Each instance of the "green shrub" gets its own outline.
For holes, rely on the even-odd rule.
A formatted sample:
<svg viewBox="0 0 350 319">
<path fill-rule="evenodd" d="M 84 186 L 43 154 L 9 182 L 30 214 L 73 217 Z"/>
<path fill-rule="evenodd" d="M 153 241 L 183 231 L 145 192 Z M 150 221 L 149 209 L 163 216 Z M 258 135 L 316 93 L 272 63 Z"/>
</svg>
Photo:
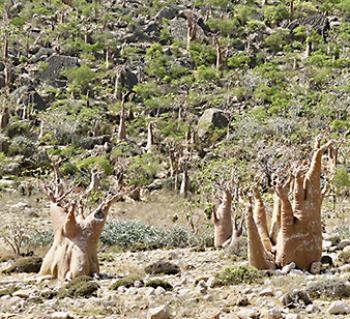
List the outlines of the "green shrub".
<svg viewBox="0 0 350 319">
<path fill-rule="evenodd" d="M 143 250 L 160 248 L 165 247 L 170 247 L 168 248 L 195 246 L 201 241 L 194 236 L 192 232 L 179 226 L 174 227 L 170 229 L 160 228 L 146 225 L 139 221 L 122 221 L 112 220 L 107 223 L 101 235 L 101 242 L 106 245 L 111 246 L 116 246 L 124 250 Z"/>
<path fill-rule="evenodd" d="M 35 148 L 34 143 L 25 137 L 23 136 L 17 136 L 11 140 L 11 143 L 8 151 L 8 155 L 11 156 L 19 155 L 23 155 L 27 157 L 31 156 L 33 153 Z"/>
<path fill-rule="evenodd" d="M 282 4 L 278 4 L 277 6 L 264 6 L 264 18 L 267 24 L 274 25 L 278 24 L 284 20 L 287 20 L 289 17 L 289 11 L 286 5 Z"/>
<path fill-rule="evenodd" d="M 117 290 L 118 288 L 124 286 L 122 287 L 128 288 L 133 287 L 135 282 L 137 281 L 141 281 L 142 283 L 142 279 L 141 276 L 132 274 L 134 275 L 129 275 L 122 278 L 118 279 L 111 285 L 110 289 L 113 290 Z"/>
<path fill-rule="evenodd" d="M 216 59 L 216 51 L 214 47 L 212 46 L 197 42 L 192 42 L 190 47 L 190 51 L 191 57 L 197 66 L 203 65 L 207 65 L 215 63 Z"/>
<path fill-rule="evenodd" d="M 90 67 L 84 64 L 78 67 L 72 68 L 64 71 L 63 74 L 67 77 L 68 81 L 84 90 L 86 90 L 89 85 L 96 77 L 96 73 L 90 69 Z"/>
<path fill-rule="evenodd" d="M 145 287 L 152 287 L 154 288 L 161 287 L 166 290 L 169 291 L 173 289 L 173 286 L 168 282 L 164 280 L 158 279 L 152 279 L 147 282 L 146 281 Z"/>
<path fill-rule="evenodd" d="M 250 58 L 245 52 L 241 52 L 235 54 L 229 58 L 228 57 L 227 65 L 232 68 L 237 68 L 244 69 L 248 68 L 249 62 L 250 62 Z"/>
<path fill-rule="evenodd" d="M 221 285 L 232 285 L 247 284 L 262 283 L 262 276 L 260 272 L 254 268 L 250 267 L 242 266 L 230 266 L 232 267 L 227 267 L 223 269 L 223 270 L 216 274 L 216 278 Z"/>
<path fill-rule="evenodd" d="M 58 296 L 59 298 L 70 297 L 72 298 L 83 297 L 87 298 L 95 294 L 95 292 L 99 289 L 99 285 L 95 282 L 93 282 L 91 277 L 87 276 L 80 276 L 82 277 L 78 277 L 73 280 L 58 292 Z"/>
<path fill-rule="evenodd" d="M 219 75 L 218 71 L 214 67 L 210 66 L 207 67 L 203 65 L 200 65 L 197 69 L 195 75 L 196 81 L 199 82 L 205 83 L 207 82 L 211 82 L 219 80 Z"/>
<path fill-rule="evenodd" d="M 127 170 L 127 174 L 129 181 L 130 185 L 141 186 L 146 186 L 150 184 L 153 180 L 156 174 L 160 171 L 161 167 L 160 164 L 159 157 L 157 157 L 152 153 L 145 153 L 145 154 L 131 158 L 131 162 Z"/>
<path fill-rule="evenodd" d="M 107 158 L 102 156 L 97 156 L 99 157 L 90 157 L 77 161 L 76 166 L 80 169 L 84 169 L 91 170 L 95 168 L 96 168 L 103 171 L 106 175 L 111 175 L 113 171 L 113 169 L 110 162 Z"/>
<path fill-rule="evenodd" d="M 285 30 L 278 30 L 273 33 L 265 38 L 265 44 L 271 51 L 276 53 L 277 52 L 281 51 L 288 41 L 288 32 Z"/>
</svg>

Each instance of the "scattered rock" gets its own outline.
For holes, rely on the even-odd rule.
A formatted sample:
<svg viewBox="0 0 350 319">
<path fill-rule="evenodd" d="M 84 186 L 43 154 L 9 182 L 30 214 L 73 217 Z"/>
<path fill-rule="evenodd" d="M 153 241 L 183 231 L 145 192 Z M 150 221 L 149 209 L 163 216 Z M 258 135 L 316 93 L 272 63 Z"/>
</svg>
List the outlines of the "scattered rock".
<svg viewBox="0 0 350 319">
<path fill-rule="evenodd" d="M 11 206 L 12 209 L 15 209 L 22 210 L 29 207 L 30 206 L 26 203 L 22 202 L 19 202 Z"/>
<path fill-rule="evenodd" d="M 340 280 L 325 280 L 327 281 L 312 283 L 307 289 L 308 294 L 313 298 L 320 298 L 329 299 L 333 300 L 341 298 L 346 298 L 350 297 L 350 284 L 347 282 Z"/>
<path fill-rule="evenodd" d="M 163 261 L 158 261 L 145 267 L 145 272 L 148 274 L 153 274 L 151 275 L 159 274 L 174 275 L 180 273 L 180 267 L 175 264 L 169 262 Z"/>
<path fill-rule="evenodd" d="M 43 72 L 39 75 L 40 80 L 44 81 L 48 81 L 51 84 L 56 86 L 60 86 L 60 82 L 56 79 L 59 79 L 62 71 L 71 68 L 79 66 L 79 63 L 77 58 L 68 56 L 53 54 L 55 55 L 52 55 L 46 60 L 47 66 Z"/>
<path fill-rule="evenodd" d="M 306 310 L 305 308 L 306 312 L 310 313 L 314 313 L 319 311 L 319 309 L 316 305 L 313 304 L 307 305 Z"/>
<path fill-rule="evenodd" d="M 198 122 L 197 132 L 200 139 L 201 138 L 205 138 L 211 131 L 212 130 L 216 128 L 226 128 L 229 122 L 227 117 L 225 113 L 219 109 L 215 109 L 211 108 L 213 109 L 207 109 L 200 118 Z"/>
<path fill-rule="evenodd" d="M 294 314 L 290 313 L 285 315 L 285 319 L 301 319 L 300 315 L 298 314 Z"/>
<path fill-rule="evenodd" d="M 267 288 L 263 289 L 263 290 L 259 292 L 259 296 L 273 296 L 274 294 L 272 288 Z"/>
<path fill-rule="evenodd" d="M 68 312 L 56 312 L 51 315 L 51 319 L 70 319 L 72 318 Z"/>
<path fill-rule="evenodd" d="M 288 274 L 291 270 L 295 269 L 296 265 L 293 261 L 292 263 L 291 263 L 287 265 L 282 268 L 282 273 L 284 274 Z"/>
<path fill-rule="evenodd" d="M 156 18 L 160 19 L 164 18 L 170 20 L 176 17 L 179 11 L 179 7 L 175 5 L 170 5 L 170 6 L 162 8 L 156 15 Z"/>
<path fill-rule="evenodd" d="M 0 298 L 4 296 L 12 296 L 18 289 L 19 291 L 19 288 L 15 286 L 10 286 L 12 287 L 8 287 L 6 288 L 0 289 Z"/>
<path fill-rule="evenodd" d="M 242 307 L 248 306 L 250 303 L 247 297 L 248 296 L 242 295 L 240 295 L 236 300 L 236 305 Z"/>
<path fill-rule="evenodd" d="M 18 88 L 10 94 L 15 100 L 16 98 L 16 104 L 19 105 L 32 105 L 35 109 L 40 111 L 46 109 L 48 105 L 47 104 L 37 91 L 35 90 L 33 86 L 29 85 L 25 85 Z"/>
<path fill-rule="evenodd" d="M 162 306 L 155 308 L 153 308 L 149 310 L 148 319 L 169 319 L 170 317 L 168 305 L 162 305 Z"/>
<path fill-rule="evenodd" d="M 348 314 L 350 313 L 350 309 L 346 303 L 343 301 L 339 300 L 333 302 L 328 309 L 328 313 L 331 314 L 337 315 L 340 314 Z"/>
<path fill-rule="evenodd" d="M 158 286 L 155 290 L 155 295 L 159 296 L 165 294 L 166 290 L 162 287 Z"/>
<path fill-rule="evenodd" d="M 277 308 L 272 308 L 267 311 L 267 314 L 266 319 L 279 319 L 283 318 L 283 317 L 281 309 Z"/>
<path fill-rule="evenodd" d="M 240 310 L 237 314 L 238 318 L 241 319 L 258 319 L 260 317 L 260 313 L 258 309 L 256 308 L 245 308 L 247 309 Z"/>
<path fill-rule="evenodd" d="M 42 258 L 40 257 L 24 257 L 26 258 L 21 258 L 15 261 L 15 263 L 11 266 L 3 271 L 3 273 L 9 274 L 10 273 L 39 273 L 42 262 Z"/>
<path fill-rule="evenodd" d="M 310 273 L 315 274 L 320 274 L 322 267 L 322 263 L 320 262 L 316 262 L 312 263 L 312 264 L 310 268 Z"/>
<path fill-rule="evenodd" d="M 16 297 L 19 297 L 23 299 L 28 299 L 30 296 L 30 291 L 26 290 L 19 290 L 15 291 L 12 295 Z"/>
<path fill-rule="evenodd" d="M 282 301 L 283 305 L 289 308 L 303 308 L 308 305 L 312 304 L 312 300 L 306 291 L 299 290 L 296 289 L 288 293 L 283 296 Z"/>
<path fill-rule="evenodd" d="M 333 265 L 333 261 L 332 257 L 328 255 L 325 255 L 321 257 L 321 263 L 324 265 L 328 265 L 332 266 Z"/>
<path fill-rule="evenodd" d="M 350 246 L 350 240 L 344 240 L 340 241 L 337 245 L 337 248 L 340 250 L 344 249 L 345 247 Z"/>
<path fill-rule="evenodd" d="M 342 251 L 342 253 L 341 251 L 337 257 L 336 262 L 339 266 L 340 265 L 349 264 L 350 262 L 350 252 L 345 251 Z"/>
</svg>

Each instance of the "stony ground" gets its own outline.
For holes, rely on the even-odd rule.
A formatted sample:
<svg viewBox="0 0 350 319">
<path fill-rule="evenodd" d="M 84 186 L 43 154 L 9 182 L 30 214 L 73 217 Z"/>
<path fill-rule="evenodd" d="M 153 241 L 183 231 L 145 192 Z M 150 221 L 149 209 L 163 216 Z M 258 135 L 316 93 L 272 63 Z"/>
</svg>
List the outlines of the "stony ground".
<svg viewBox="0 0 350 319">
<path fill-rule="evenodd" d="M 247 265 L 246 258 L 237 258 L 223 250 L 189 248 L 168 250 L 156 250 L 136 252 L 117 252 L 111 247 L 102 247 L 99 255 L 101 267 L 101 277 L 93 279 L 100 287 L 89 297 L 68 297 L 56 296 L 56 292 L 63 290 L 61 285 L 53 280 L 41 280 L 37 274 L 5 274 L 1 272 L 13 264 L 14 260 L 0 261 L 0 318 L 159 318 L 201 318 L 205 319 L 246 318 L 288 319 L 307 318 L 349 318 L 350 311 L 347 307 L 350 303 L 350 240 L 346 240 L 336 232 L 334 225 L 341 223 L 331 219 L 327 228 L 324 244 L 325 254 L 332 258 L 334 266 L 323 265 L 323 274 L 315 275 L 294 269 L 284 272 L 278 271 L 269 274 L 263 273 L 263 282 L 256 284 L 216 285 L 215 274 L 229 266 Z M 22 214 L 28 220 L 36 220 L 43 225 L 49 227 L 48 213 L 44 197 L 38 195 L 30 199 L 22 197 L 20 201 L 16 194 L 1 197 L 1 204 L 2 221 L 9 220 L 15 215 Z M 152 216 L 143 216 L 145 221 L 154 220 L 158 210 L 165 210 L 170 221 L 169 212 L 174 210 L 177 201 L 168 199 L 166 205 L 158 198 L 145 203 L 132 204 L 124 203 L 114 207 L 111 216 L 119 218 L 140 218 L 145 210 L 150 211 L 153 207 Z M 144 269 L 149 265 L 158 262 L 168 262 L 179 267 L 179 272 L 173 275 L 157 274 L 150 274 Z M 130 275 L 135 278 L 130 287 L 121 286 L 114 290 L 110 289 L 119 279 Z M 318 297 L 310 296 L 312 303 L 308 304 L 302 293 L 315 283 Z M 145 287 L 152 279 L 162 279 L 161 286 L 168 282 L 173 288 L 168 290 L 161 287 Z M 156 223 L 161 226 L 167 223 L 166 219 L 158 218 Z M 44 254 L 47 248 L 35 252 L 40 255 Z M 162 314 L 158 307 L 163 307 L 166 311 Z M 13 287 L 17 291 L 5 291 Z M 344 312 L 335 316 L 332 312 Z M 151 315 L 154 310 L 159 313 Z M 334 310 L 336 304 L 339 309 Z"/>
<path fill-rule="evenodd" d="M 57 298 L 47 299 L 48 292 L 58 290 L 60 286 L 56 281 L 48 280 L 37 282 L 37 276 L 29 274 L 0 275 L 0 285 L 1 289 L 14 286 L 20 288 L 11 295 L 6 295 L 0 298 L 0 318 L 50 318 L 70 316 L 74 318 L 147 318 L 151 309 L 168 304 L 171 318 L 316 318 L 333 318 L 327 311 L 333 300 L 314 299 L 312 304 L 306 306 L 302 303 L 293 309 L 284 306 L 281 300 L 285 294 L 295 289 L 301 290 L 313 283 L 323 281 L 327 279 L 342 279 L 347 282 L 350 273 L 343 272 L 318 275 L 306 274 L 294 269 L 287 275 L 277 274 L 270 277 L 266 276 L 262 285 L 248 285 L 244 284 L 222 287 L 213 287 L 213 276 L 225 266 L 242 264 L 246 262 L 235 262 L 222 251 L 207 250 L 199 253 L 189 249 L 159 250 L 145 252 L 107 253 L 100 253 L 102 277 L 96 280 L 100 287 L 95 295 L 88 298 Z M 134 287 L 120 287 L 115 291 L 110 289 L 111 285 L 119 278 L 129 274 L 139 275 L 146 282 L 153 278 L 159 278 L 170 283 L 173 287 L 172 292 L 161 288 L 140 287 L 140 283 L 135 282 Z M 168 261 L 180 266 L 180 273 L 173 275 L 147 275 L 144 270 L 145 266 L 158 261 Z M 1 269 L 7 268 L 10 262 L 1 263 Z M 335 318 L 350 318 L 346 315 L 339 315 Z"/>
</svg>

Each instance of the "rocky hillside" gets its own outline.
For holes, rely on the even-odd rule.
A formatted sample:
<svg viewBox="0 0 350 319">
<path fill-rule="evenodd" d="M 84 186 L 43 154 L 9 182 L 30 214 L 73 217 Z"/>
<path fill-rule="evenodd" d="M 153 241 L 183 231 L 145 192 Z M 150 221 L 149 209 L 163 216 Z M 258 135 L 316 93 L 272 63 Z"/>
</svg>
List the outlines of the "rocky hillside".
<svg viewBox="0 0 350 319">
<path fill-rule="evenodd" d="M 349 272 L 350 252 L 349 204 L 350 170 L 349 162 L 350 104 L 350 0 L 262 0 L 72 0 L 32 1 L 0 0 L 0 215 L 0 318 L 148 318 L 152 319 L 187 318 L 219 319 L 244 318 L 286 319 L 348 317 L 350 312 L 348 300 L 350 296 Z M 239 194 L 251 192 L 253 183 L 258 182 L 269 211 L 272 205 L 272 191 L 276 176 L 286 172 L 286 164 L 310 157 L 314 137 L 322 134 L 322 143 L 334 138 L 338 142 L 324 157 L 321 186 L 330 185 L 323 204 L 323 256 L 316 275 L 296 269 L 292 263 L 280 270 L 260 271 L 247 266 L 246 229 L 234 250 L 213 250 L 213 228 L 210 219 L 219 194 L 228 181 L 235 180 L 233 207 L 240 219 L 234 223 L 242 225 L 243 206 L 239 202 Z M 100 240 L 99 253 L 101 273 L 99 278 L 82 277 L 64 285 L 23 273 L 36 273 L 53 237 L 49 224 L 48 202 L 41 185 L 52 178 L 52 163 L 58 161 L 65 181 L 74 186 L 72 196 L 91 186 L 91 207 L 119 184 L 125 193 L 122 201 L 113 206 Z M 18 259 L 18 255 L 27 255 L 28 259 Z"/>
<path fill-rule="evenodd" d="M 221 181 L 230 171 L 227 167 L 236 166 L 240 175 L 248 180 L 259 170 L 267 174 L 275 159 L 295 157 L 308 150 L 313 137 L 321 132 L 336 137 L 344 137 L 349 129 L 348 117 L 349 107 L 348 87 L 350 59 L 348 55 L 350 2 L 337 0 L 317 1 L 232 1 L 228 0 L 164 1 L 13 1 L 2 0 L 0 4 L 2 53 L 0 63 L 1 114 L 0 137 L 0 176 L 44 176 L 49 168 L 48 156 L 63 156 L 65 174 L 86 182 L 86 172 L 94 167 L 104 171 L 106 177 L 122 170 L 129 186 L 153 189 L 162 187 L 179 188 L 182 177 L 186 175 L 190 182 L 186 190 L 194 194 L 211 193 L 213 181 Z"/>
</svg>

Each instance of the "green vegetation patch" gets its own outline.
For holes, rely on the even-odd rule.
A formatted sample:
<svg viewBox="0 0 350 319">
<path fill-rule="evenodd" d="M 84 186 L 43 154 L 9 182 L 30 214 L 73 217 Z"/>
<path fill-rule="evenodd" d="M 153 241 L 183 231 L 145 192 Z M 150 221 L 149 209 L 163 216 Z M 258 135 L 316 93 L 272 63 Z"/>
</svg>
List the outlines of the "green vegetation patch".
<svg viewBox="0 0 350 319">
<path fill-rule="evenodd" d="M 12 287 L 3 288 L 5 289 L 0 289 L 0 297 L 6 296 L 7 295 L 11 295 L 16 291 L 20 289 L 21 288 L 14 286 L 10 286 Z"/>
<path fill-rule="evenodd" d="M 161 287 L 166 290 L 169 291 L 173 289 L 173 287 L 169 282 L 159 279 L 153 279 L 146 282 L 145 287 L 152 287 L 154 288 Z"/>
<path fill-rule="evenodd" d="M 226 285 L 252 284 L 261 283 L 263 278 L 262 275 L 259 271 L 252 267 L 240 266 L 231 266 L 225 268 L 216 274 L 215 276 L 219 284 Z"/>
<path fill-rule="evenodd" d="M 350 285 L 346 281 L 338 280 L 327 280 L 325 281 L 313 283 L 307 290 L 307 293 L 313 298 L 317 299 L 330 300 L 337 300 L 343 298 L 350 298 Z"/>
<path fill-rule="evenodd" d="M 137 281 L 141 281 L 142 283 L 142 279 L 139 275 L 131 274 L 133 275 L 129 275 L 115 281 L 110 288 L 112 290 L 116 290 L 120 287 L 130 288 L 131 287 L 135 285 L 133 284 Z"/>
<path fill-rule="evenodd" d="M 2 271 L 6 274 L 15 273 L 38 273 L 40 270 L 42 262 L 42 258 L 40 257 L 24 257 L 26 258 L 21 258 L 15 261 L 15 263 L 8 268 Z"/>
<path fill-rule="evenodd" d="M 95 282 L 94 282 L 92 278 L 88 276 L 81 276 L 73 280 L 63 288 L 59 291 L 58 296 L 59 298 L 70 297 L 74 298 L 75 297 L 83 297 L 87 298 L 95 294 L 95 292 L 99 289 L 99 285 Z"/>
</svg>

